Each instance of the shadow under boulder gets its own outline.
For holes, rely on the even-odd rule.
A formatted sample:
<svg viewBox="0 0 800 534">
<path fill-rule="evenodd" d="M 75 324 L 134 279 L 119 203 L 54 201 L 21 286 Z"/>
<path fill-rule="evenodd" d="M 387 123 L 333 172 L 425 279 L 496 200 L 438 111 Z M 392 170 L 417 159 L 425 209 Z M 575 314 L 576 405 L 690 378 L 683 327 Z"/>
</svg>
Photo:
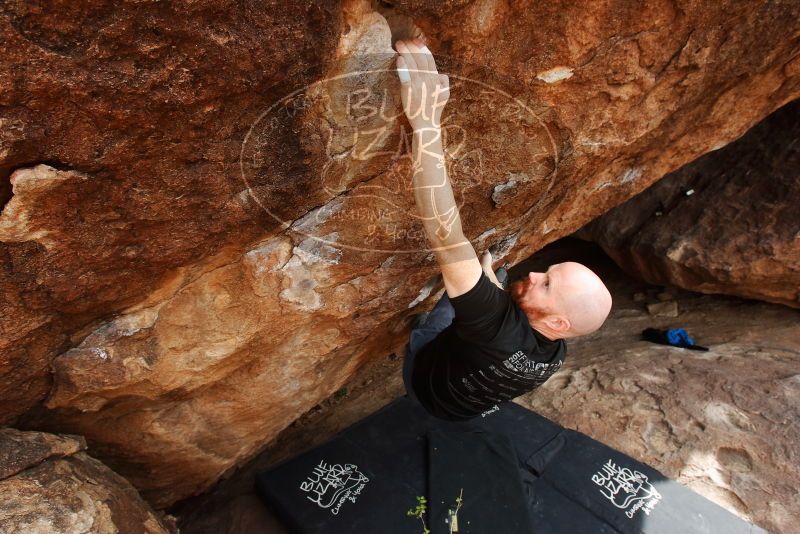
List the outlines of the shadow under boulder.
<svg viewBox="0 0 800 534">
<path fill-rule="evenodd" d="M 706 155 L 670 174 L 642 193 L 596 219 L 578 234 L 597 242 L 626 272 L 655 284 L 669 284 L 700 292 L 728 294 L 800 307 L 800 101 L 794 101 L 775 112 L 736 141 L 721 149 Z"/>
</svg>

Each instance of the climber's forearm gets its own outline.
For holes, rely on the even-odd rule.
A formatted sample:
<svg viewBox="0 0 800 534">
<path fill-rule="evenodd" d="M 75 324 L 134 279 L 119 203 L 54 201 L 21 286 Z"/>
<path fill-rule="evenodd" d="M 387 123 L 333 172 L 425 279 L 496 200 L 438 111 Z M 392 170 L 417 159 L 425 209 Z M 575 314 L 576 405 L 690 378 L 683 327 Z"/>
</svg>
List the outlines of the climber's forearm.
<svg viewBox="0 0 800 534">
<path fill-rule="evenodd" d="M 460 216 L 448 175 L 446 169 L 441 130 L 437 128 L 427 128 L 414 131 L 412 143 L 412 149 L 414 165 L 413 185 L 418 214 L 422 219 L 423 225 L 429 240 L 439 260 L 451 262 L 474 257 L 474 251 L 463 233 Z"/>
<path fill-rule="evenodd" d="M 441 126 L 441 112 L 449 97 L 449 78 L 437 72 L 434 60 L 429 50 L 420 42 L 405 42 L 401 40 L 396 43 L 398 52 L 397 65 L 404 111 L 413 129 L 412 147 L 413 169 L 413 187 L 418 214 L 442 272 L 442 278 L 448 295 L 453 298 L 465 293 L 475 286 L 480 279 L 481 265 L 471 244 L 464 236 L 457 204 L 446 171 Z"/>
</svg>

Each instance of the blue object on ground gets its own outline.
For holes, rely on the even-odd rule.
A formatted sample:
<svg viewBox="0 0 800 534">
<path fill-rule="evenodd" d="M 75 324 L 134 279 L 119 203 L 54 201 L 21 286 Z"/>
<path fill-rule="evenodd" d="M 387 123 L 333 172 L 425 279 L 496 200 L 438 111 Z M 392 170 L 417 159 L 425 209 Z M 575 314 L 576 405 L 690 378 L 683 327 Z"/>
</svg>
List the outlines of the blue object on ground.
<svg viewBox="0 0 800 534">
<path fill-rule="evenodd" d="M 660 330 L 653 328 L 645 328 L 642 332 L 643 339 L 654 343 L 673 346 L 693 350 L 702 351 L 706 351 L 709 349 L 695 344 L 694 340 L 690 337 L 685 329 L 680 328 L 664 330 Z"/>
<path fill-rule="evenodd" d="M 681 328 L 677 328 L 675 329 L 668 329 L 666 333 L 667 333 L 667 337 L 671 344 L 678 346 L 681 345 L 695 345 L 694 340 L 690 337 L 685 329 Z"/>
</svg>

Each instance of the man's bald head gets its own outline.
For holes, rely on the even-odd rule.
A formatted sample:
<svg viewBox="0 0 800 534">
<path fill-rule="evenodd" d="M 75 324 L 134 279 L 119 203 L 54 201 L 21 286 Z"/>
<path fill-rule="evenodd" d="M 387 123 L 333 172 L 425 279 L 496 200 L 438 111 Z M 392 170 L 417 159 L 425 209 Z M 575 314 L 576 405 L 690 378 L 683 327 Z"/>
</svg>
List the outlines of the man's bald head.
<svg viewBox="0 0 800 534">
<path fill-rule="evenodd" d="M 612 301 L 610 293 L 600 278 L 586 266 L 573 262 L 566 262 L 551 266 L 545 273 L 529 273 L 525 279 L 511 285 L 511 295 L 526 314 L 533 327 L 551 339 L 574 337 L 591 333 L 600 328 L 610 312 Z"/>
<path fill-rule="evenodd" d="M 600 328 L 610 312 L 612 301 L 610 293 L 600 278 L 592 271 L 583 265 L 575 262 L 567 262 L 562 264 L 561 275 L 561 285 L 557 290 L 557 296 L 555 310 L 564 313 L 571 323 L 570 333 L 576 336 L 585 335 L 593 332 Z"/>
</svg>

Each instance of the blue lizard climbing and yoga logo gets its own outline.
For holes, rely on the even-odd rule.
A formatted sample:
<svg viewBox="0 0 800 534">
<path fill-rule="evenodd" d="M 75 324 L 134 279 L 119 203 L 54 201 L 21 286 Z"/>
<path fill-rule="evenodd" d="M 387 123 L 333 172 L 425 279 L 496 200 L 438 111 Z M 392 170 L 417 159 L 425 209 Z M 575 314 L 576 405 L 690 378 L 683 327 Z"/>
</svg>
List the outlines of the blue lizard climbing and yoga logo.
<svg viewBox="0 0 800 534">
<path fill-rule="evenodd" d="M 647 476 L 639 471 L 624 467 L 620 467 L 610 459 L 590 479 L 600 487 L 600 493 L 606 497 L 614 506 L 625 511 L 625 515 L 631 520 L 640 509 L 647 516 L 663 497 L 650 482 Z"/>
<path fill-rule="evenodd" d="M 328 509 L 334 515 L 338 514 L 342 505 L 348 501 L 355 503 L 358 495 L 360 495 L 369 480 L 364 474 L 360 472 L 356 464 L 329 464 L 322 460 L 313 469 L 311 474 L 300 484 L 300 490 L 307 493 L 307 498 L 323 509 Z"/>
</svg>

